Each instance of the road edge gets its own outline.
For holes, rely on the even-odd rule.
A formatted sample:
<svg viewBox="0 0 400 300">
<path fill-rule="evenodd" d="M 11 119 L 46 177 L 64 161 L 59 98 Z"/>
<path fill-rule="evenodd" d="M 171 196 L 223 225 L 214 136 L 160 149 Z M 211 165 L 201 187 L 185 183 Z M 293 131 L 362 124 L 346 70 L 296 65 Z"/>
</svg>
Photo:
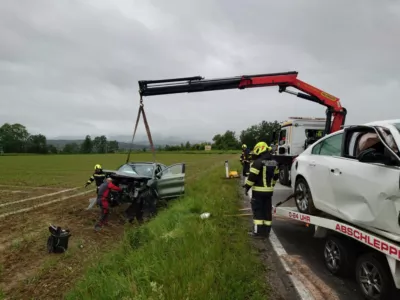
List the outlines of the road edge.
<svg viewBox="0 0 400 300">
<path fill-rule="evenodd" d="M 315 299 L 312 295 L 310 291 L 305 286 L 293 273 L 290 267 L 283 258 L 288 255 L 286 251 L 273 230 L 272 228 L 269 239 L 273 249 L 281 264 L 284 269 L 287 276 L 297 293 L 300 300 L 313 300 Z"/>
<path fill-rule="evenodd" d="M 296 275 L 294 275 L 290 267 L 283 258 L 288 255 L 286 251 L 272 228 L 271 230 L 270 236 L 268 240 L 271 245 L 275 255 L 278 259 L 280 265 L 284 271 L 284 276 L 286 276 L 287 280 L 296 293 L 297 298 L 300 300 L 315 300 L 315 298 L 306 286 L 300 281 Z M 239 188 L 240 188 L 243 201 L 243 205 L 244 205 L 251 200 L 251 189 L 248 196 L 245 195 L 242 186 L 246 179 L 247 178 L 242 176 L 239 180 Z"/>
</svg>

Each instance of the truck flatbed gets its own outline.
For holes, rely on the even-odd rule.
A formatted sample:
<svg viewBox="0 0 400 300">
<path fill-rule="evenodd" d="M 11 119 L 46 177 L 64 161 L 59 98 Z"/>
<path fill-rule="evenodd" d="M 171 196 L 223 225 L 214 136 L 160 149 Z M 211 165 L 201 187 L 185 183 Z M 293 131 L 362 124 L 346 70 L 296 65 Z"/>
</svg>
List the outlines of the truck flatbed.
<svg viewBox="0 0 400 300">
<path fill-rule="evenodd" d="M 392 276 L 394 285 L 397 289 L 400 289 L 400 243 L 385 238 L 378 234 L 373 233 L 329 216 L 315 216 L 298 212 L 297 207 L 273 207 L 273 216 L 278 216 L 290 219 L 310 225 L 313 225 L 315 229 L 314 237 L 319 238 L 342 237 L 344 241 L 352 240 L 356 244 L 362 245 L 363 250 L 361 254 L 365 254 L 369 252 L 379 253 L 387 259 L 388 269 Z M 349 245 L 356 245 L 352 244 L 342 243 L 348 246 L 346 251 L 351 252 L 356 251 Z M 360 256 L 359 252 L 356 256 Z"/>
</svg>

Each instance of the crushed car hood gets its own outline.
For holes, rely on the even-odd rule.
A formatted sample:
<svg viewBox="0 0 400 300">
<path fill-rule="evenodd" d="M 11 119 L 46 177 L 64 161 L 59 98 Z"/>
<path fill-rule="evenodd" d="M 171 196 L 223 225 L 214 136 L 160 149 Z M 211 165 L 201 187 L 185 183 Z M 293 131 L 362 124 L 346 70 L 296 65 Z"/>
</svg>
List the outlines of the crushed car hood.
<svg viewBox="0 0 400 300">
<path fill-rule="evenodd" d="M 133 174 L 119 171 L 115 170 L 104 170 L 102 171 L 111 177 L 119 178 L 136 179 L 152 179 L 152 177 L 150 176 L 146 176 L 137 174 Z"/>
</svg>

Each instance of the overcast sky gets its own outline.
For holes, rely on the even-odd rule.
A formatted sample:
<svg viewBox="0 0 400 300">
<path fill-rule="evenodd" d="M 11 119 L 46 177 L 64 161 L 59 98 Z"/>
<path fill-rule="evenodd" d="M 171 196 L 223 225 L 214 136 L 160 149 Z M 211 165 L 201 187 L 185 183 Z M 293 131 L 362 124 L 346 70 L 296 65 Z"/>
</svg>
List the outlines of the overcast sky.
<svg viewBox="0 0 400 300">
<path fill-rule="evenodd" d="M 400 2 L 387 0 L 289 0 L 285 1 L 251 0 L 244 1 L 230 0 L 141 0 L 5 0 L 0 2 L 0 122 L 24 123 L 32 133 L 41 132 L 49 137 L 66 136 L 83 136 L 87 134 L 131 135 L 139 101 L 137 80 L 201 75 L 208 78 L 298 70 L 300 79 L 340 98 L 343 106 L 348 109 L 347 124 L 399 117 L 400 105 Z M 263 120 L 281 121 L 290 116 L 325 117 L 325 107 L 298 98 L 288 94 L 279 94 L 277 86 L 250 90 L 237 90 L 149 97 L 143 99 L 152 131 L 157 136 L 179 136 L 210 140 L 214 134 L 230 129 L 237 132 Z M 143 133 L 145 128 L 142 124 L 139 130 Z"/>
</svg>

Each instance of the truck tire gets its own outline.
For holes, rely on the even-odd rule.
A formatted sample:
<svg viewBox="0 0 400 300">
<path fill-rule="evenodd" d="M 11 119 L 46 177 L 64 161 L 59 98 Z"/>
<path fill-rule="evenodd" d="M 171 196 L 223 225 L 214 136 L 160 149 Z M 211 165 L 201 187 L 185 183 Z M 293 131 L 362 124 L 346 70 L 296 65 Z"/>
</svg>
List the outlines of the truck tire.
<svg viewBox="0 0 400 300">
<path fill-rule="evenodd" d="M 325 265 L 329 271 L 333 275 L 346 277 L 350 275 L 352 269 L 353 269 L 355 258 L 354 253 L 350 244 L 345 239 L 332 235 L 330 235 L 326 238 L 323 252 Z"/>
<path fill-rule="evenodd" d="M 313 215 L 317 215 L 319 214 L 319 210 L 314 205 L 312 196 L 311 191 L 308 184 L 304 178 L 299 176 L 296 180 L 295 185 L 295 192 L 303 191 L 303 195 L 299 196 L 299 195 L 295 196 L 295 203 L 297 208 L 301 213 Z"/>
<path fill-rule="evenodd" d="M 365 299 L 372 300 L 384 300 L 393 299 L 391 297 L 394 292 L 394 284 L 390 269 L 384 256 L 374 252 L 369 252 L 360 256 L 357 261 L 355 270 L 357 283 L 358 283 L 361 293 L 364 295 Z M 376 286 L 379 286 L 380 292 L 377 291 Z"/>
<path fill-rule="evenodd" d="M 285 186 L 290 186 L 289 170 L 287 165 L 280 165 L 279 168 L 279 180 L 280 184 L 284 185 Z"/>
</svg>

